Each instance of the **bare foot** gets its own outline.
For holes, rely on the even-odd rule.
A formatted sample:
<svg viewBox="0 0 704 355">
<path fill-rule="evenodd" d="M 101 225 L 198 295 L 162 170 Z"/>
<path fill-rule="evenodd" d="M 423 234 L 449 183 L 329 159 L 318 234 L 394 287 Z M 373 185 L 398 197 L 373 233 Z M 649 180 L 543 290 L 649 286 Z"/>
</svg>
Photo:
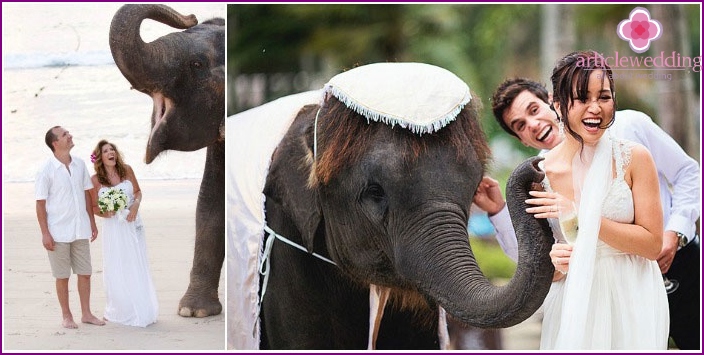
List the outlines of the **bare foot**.
<svg viewBox="0 0 704 355">
<path fill-rule="evenodd" d="M 70 329 L 77 329 L 78 327 L 78 326 L 75 322 L 71 316 L 64 318 L 62 323 L 63 327 Z"/>
<path fill-rule="evenodd" d="M 85 317 L 87 316 L 82 317 L 81 321 L 84 323 L 102 326 L 106 324 L 106 322 L 98 318 L 91 314 L 92 315 Z"/>
</svg>

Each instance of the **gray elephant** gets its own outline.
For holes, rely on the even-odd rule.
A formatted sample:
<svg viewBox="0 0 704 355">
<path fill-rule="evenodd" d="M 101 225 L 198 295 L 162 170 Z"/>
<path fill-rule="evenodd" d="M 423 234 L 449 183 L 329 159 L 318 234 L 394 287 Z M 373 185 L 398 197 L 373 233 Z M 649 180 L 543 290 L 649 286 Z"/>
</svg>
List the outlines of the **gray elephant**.
<svg viewBox="0 0 704 355">
<path fill-rule="evenodd" d="M 548 255 L 553 239 L 548 224 L 525 213 L 527 193 L 543 176 L 530 160 L 515 171 L 508 185 L 508 202 L 518 237 L 519 259 L 516 273 L 507 286 L 493 286 L 481 273 L 468 240 L 467 223 L 473 196 L 489 158 L 489 150 L 479 122 L 478 101 L 475 97 L 456 107 L 454 119 L 433 124 L 431 129 L 398 120 L 392 109 L 375 109 L 371 104 L 357 102 L 361 96 L 385 106 L 387 102 L 411 116 L 433 110 L 433 105 L 446 98 L 454 99 L 451 88 L 437 77 L 447 75 L 438 69 L 428 69 L 427 75 L 417 75 L 427 67 L 414 65 L 397 70 L 402 63 L 385 63 L 379 70 L 361 71 L 364 66 L 350 70 L 349 75 L 362 74 L 350 93 L 333 81 L 323 91 L 293 95 L 227 119 L 228 133 L 239 138 L 253 134 L 260 143 L 264 137 L 256 134 L 258 128 L 276 141 L 268 158 L 270 165 L 258 168 L 264 172 L 263 198 L 247 199 L 247 186 L 258 186 L 228 169 L 228 199 L 263 205 L 266 240 L 260 243 L 236 243 L 258 224 L 244 225 L 243 219 L 256 214 L 256 208 L 234 206 L 231 223 L 235 255 L 228 263 L 242 261 L 235 256 L 256 252 L 260 276 L 257 291 L 246 290 L 246 277 L 228 282 L 228 322 L 256 315 L 255 323 L 232 323 L 228 328 L 231 348 L 292 349 L 437 349 L 443 346 L 437 334 L 442 333 L 442 312 L 464 324 L 486 328 L 509 327 L 526 319 L 540 306 L 550 286 L 554 269 Z M 239 168 L 256 157 L 251 146 L 229 137 L 228 160 Z M 387 290 L 379 305 L 372 295 L 379 289 Z M 281 116 L 292 116 L 280 127 L 273 123 Z M 241 265 L 229 266 L 228 271 L 241 270 Z M 250 312 L 251 304 L 261 308 Z M 258 172 L 254 164 L 249 171 Z"/>
<path fill-rule="evenodd" d="M 115 63 L 133 88 L 148 95 L 153 99 L 154 107 L 151 119 L 151 131 L 147 145 L 145 161 L 150 164 L 163 150 L 192 151 L 207 147 L 205 167 L 197 204 L 195 248 L 189 286 L 178 306 L 178 313 L 182 316 L 204 317 L 221 313 L 222 306 L 218 298 L 218 285 L 225 252 L 224 183 L 224 168 L 225 150 L 224 135 L 225 97 L 224 93 L 225 23 L 224 18 L 215 18 L 199 24 L 194 15 L 184 16 L 165 5 L 123 5 L 114 16 L 110 30 L 110 46 Z M 144 19 L 152 19 L 183 31 L 168 34 L 146 44 L 140 37 L 140 25 Z"/>
</svg>

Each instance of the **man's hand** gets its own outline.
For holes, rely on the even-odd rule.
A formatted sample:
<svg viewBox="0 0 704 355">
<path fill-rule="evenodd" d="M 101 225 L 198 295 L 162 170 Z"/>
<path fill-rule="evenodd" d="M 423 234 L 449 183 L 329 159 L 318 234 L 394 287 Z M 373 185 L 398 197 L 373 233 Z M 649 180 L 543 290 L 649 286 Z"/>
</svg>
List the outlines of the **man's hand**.
<svg viewBox="0 0 704 355">
<path fill-rule="evenodd" d="M 482 179 L 475 193 L 473 201 L 478 207 L 487 212 L 489 216 L 494 215 L 502 210 L 505 205 L 505 201 L 503 197 L 497 180 L 487 176 Z"/>
<path fill-rule="evenodd" d="M 660 253 L 658 256 L 657 261 L 660 268 L 662 274 L 667 273 L 672 264 L 674 258 L 678 248 L 679 241 L 677 236 L 675 232 L 667 230 L 663 235 L 663 245 Z"/>
<path fill-rule="evenodd" d="M 93 220 L 91 223 L 91 232 L 92 230 L 91 242 L 92 242 L 97 238 L 98 234 L 98 230 L 97 226 Z"/>
<path fill-rule="evenodd" d="M 47 233 L 42 235 L 42 242 L 45 249 L 49 251 L 53 251 L 55 246 L 53 238 L 50 233 Z"/>
</svg>

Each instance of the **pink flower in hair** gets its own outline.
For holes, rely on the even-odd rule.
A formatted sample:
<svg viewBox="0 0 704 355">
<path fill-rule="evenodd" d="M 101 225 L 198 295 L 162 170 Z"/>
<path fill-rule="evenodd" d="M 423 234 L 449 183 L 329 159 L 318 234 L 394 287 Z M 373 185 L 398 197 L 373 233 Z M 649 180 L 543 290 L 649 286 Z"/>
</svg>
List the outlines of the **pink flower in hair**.
<svg viewBox="0 0 704 355">
<path fill-rule="evenodd" d="M 91 163 L 95 163 L 97 161 L 97 157 L 93 152 L 90 156 Z"/>
</svg>

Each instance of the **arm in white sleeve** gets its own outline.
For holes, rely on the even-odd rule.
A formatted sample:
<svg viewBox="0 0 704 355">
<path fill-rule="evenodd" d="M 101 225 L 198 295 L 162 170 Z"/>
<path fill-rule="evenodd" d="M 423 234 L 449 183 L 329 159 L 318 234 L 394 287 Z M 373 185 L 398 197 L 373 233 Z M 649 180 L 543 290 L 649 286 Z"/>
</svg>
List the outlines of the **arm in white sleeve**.
<svg viewBox="0 0 704 355">
<path fill-rule="evenodd" d="M 625 120 L 628 126 L 627 130 L 633 133 L 637 141 L 645 146 L 650 152 L 654 160 L 660 179 L 665 178 L 671 187 L 671 204 L 662 208 L 669 208 L 670 216 L 665 222 L 665 230 L 681 232 L 691 239 L 695 234 L 695 221 L 700 218 L 701 180 L 701 171 L 697 162 L 686 154 L 679 144 L 657 125 L 646 114 L 635 111 L 627 110 L 619 112 L 618 120 L 623 115 L 628 115 L 629 119 Z"/>
<path fill-rule="evenodd" d="M 504 253 L 515 262 L 517 262 L 518 256 L 517 240 L 514 228 L 511 221 L 507 206 L 505 205 L 502 210 L 492 216 L 489 216 L 489 219 L 494 226 L 496 233 L 496 238 Z"/>
</svg>

